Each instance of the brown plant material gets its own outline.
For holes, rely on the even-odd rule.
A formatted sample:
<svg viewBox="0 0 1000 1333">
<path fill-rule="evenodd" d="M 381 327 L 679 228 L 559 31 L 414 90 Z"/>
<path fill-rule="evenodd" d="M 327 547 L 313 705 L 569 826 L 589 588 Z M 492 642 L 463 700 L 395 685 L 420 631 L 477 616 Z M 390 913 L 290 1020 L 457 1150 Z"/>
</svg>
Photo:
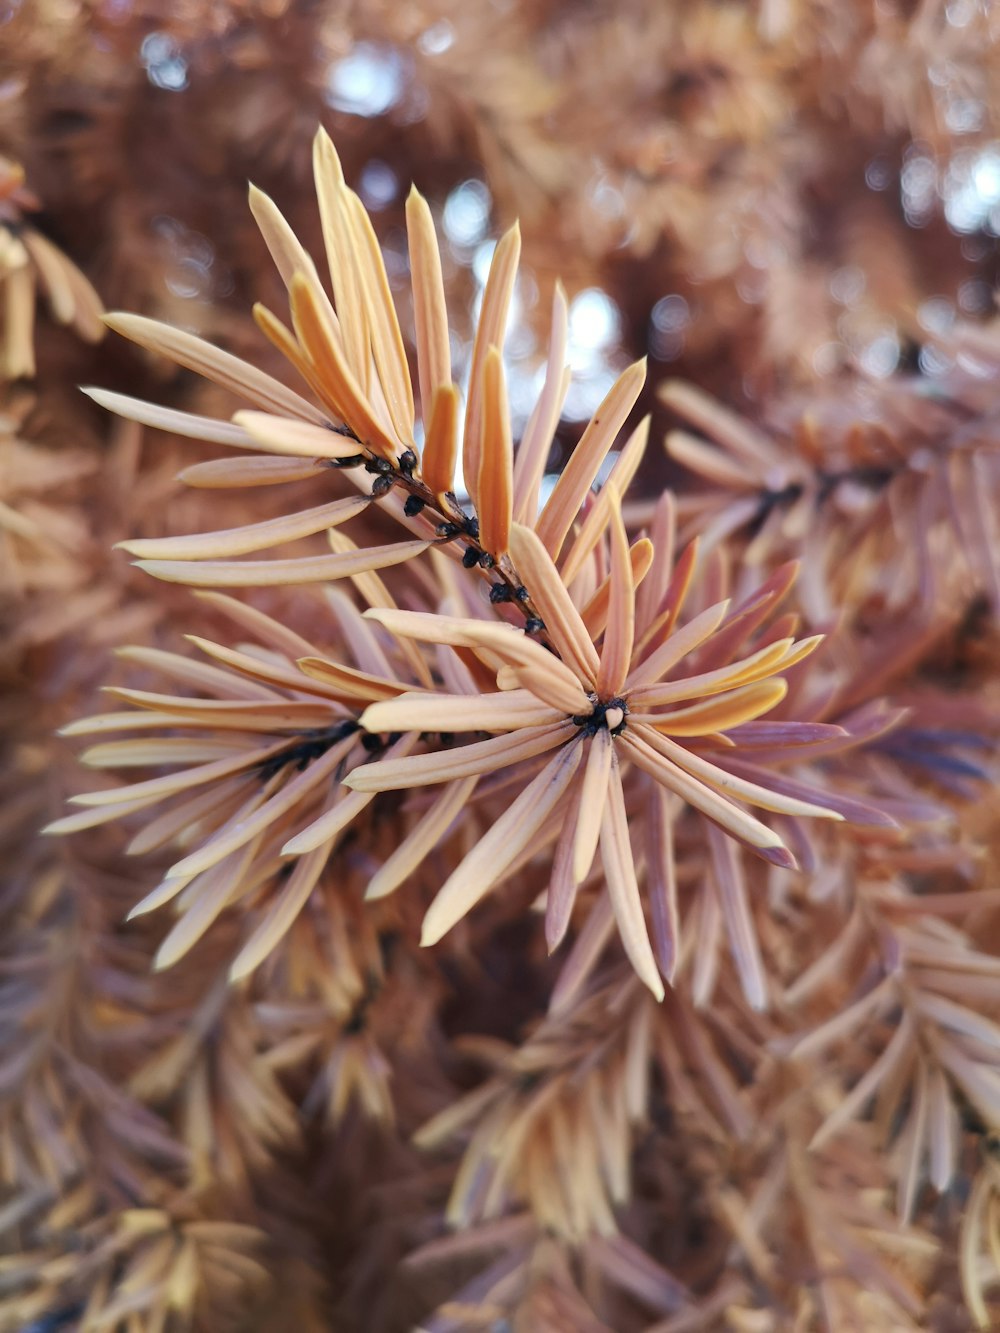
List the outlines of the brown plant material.
<svg viewBox="0 0 1000 1333">
<path fill-rule="evenodd" d="M 70 326 L 85 341 L 96 342 L 102 335 L 100 299 L 85 275 L 44 236 L 25 221 L 24 214 L 38 207 L 38 201 L 24 185 L 24 172 L 17 164 L 0 155 L 0 381 L 32 376 L 35 371 L 34 336 L 34 311 L 37 290 L 43 290 L 55 321 Z"/>
<path fill-rule="evenodd" d="M 0 612 L 3 616 L 0 799 L 0 1324 L 22 1329 L 478 1330 L 948 1330 L 996 1325 L 997 952 L 997 332 L 988 318 L 995 275 L 996 20 L 981 4 L 831 5 L 793 0 L 581 11 L 565 5 L 207 4 L 42 3 L 0 5 L 0 150 L 31 179 L 6 166 L 0 193 Z M 97 350 L 56 323 L 91 333 L 87 282 L 121 313 Z"/>
</svg>

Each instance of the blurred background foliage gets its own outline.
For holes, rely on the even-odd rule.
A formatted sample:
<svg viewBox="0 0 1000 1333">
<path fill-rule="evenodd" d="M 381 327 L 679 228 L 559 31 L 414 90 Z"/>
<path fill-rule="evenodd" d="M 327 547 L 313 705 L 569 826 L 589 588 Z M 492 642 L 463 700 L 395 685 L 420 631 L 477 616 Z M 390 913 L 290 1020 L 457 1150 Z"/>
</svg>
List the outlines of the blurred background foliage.
<svg viewBox="0 0 1000 1333">
<path fill-rule="evenodd" d="M 57 246 L 111 307 L 137 311 L 189 328 L 274 371 L 276 360 L 247 314 L 279 288 L 245 201 L 248 179 L 274 196 L 309 250 L 320 249 L 309 152 L 316 123 L 325 124 L 377 227 L 406 330 L 408 291 L 403 206 L 412 180 L 430 201 L 442 240 L 457 375 L 464 371 L 495 237 L 519 217 L 524 256 L 505 350 L 516 438 L 539 389 L 554 281 L 569 294 L 572 385 L 558 436 L 566 452 L 620 369 L 647 354 L 654 441 L 678 423 L 656 389 L 681 378 L 780 436 L 809 428 L 832 454 L 861 431 L 907 444 L 938 428 L 923 412 L 962 379 L 967 399 L 995 417 L 996 344 L 988 357 L 967 330 L 990 327 L 1000 270 L 1000 7 L 988 0 L 615 0 L 219 0 L 0 0 L 0 231 L 10 254 L 28 227 Z M 117 643 L 169 640 L 173 620 L 200 629 L 185 593 L 141 581 L 109 548 L 122 537 L 183 530 L 194 499 L 174 487 L 173 473 L 197 454 L 172 438 L 147 442 L 82 401 L 74 386 L 94 382 L 200 412 L 217 407 L 218 391 L 97 333 L 81 287 L 74 307 L 38 310 L 32 366 L 13 355 L 0 384 L 4 769 L 0 772 L 5 1063 L 0 1070 L 0 1223 L 14 1240 L 0 1266 L 0 1326 L 6 1329 L 403 1329 L 436 1307 L 434 1329 L 633 1329 L 966 1328 L 955 1259 L 961 1199 L 928 1207 L 925 1233 L 879 1223 L 879 1252 L 905 1256 L 905 1280 L 862 1262 L 876 1227 L 859 1202 L 884 1186 L 884 1162 L 860 1134 L 817 1163 L 790 1109 L 767 1149 L 742 1143 L 731 1082 L 743 1056 L 729 1017 L 696 1013 L 679 997 L 671 1019 L 690 1043 L 688 1075 L 658 1055 L 648 1135 L 636 1145 L 637 1192 L 627 1236 L 595 1239 L 573 1255 L 521 1214 L 455 1243 L 439 1234 L 453 1170 L 417 1157 L 406 1136 L 439 1105 L 441 1032 L 512 1035 L 541 1005 L 540 995 L 487 968 L 442 1008 L 439 977 L 415 956 L 388 989 L 373 1041 L 397 1045 L 394 1110 L 373 1094 L 368 1116 L 341 1109 L 304 1125 L 289 1108 L 321 1101 L 352 1061 L 378 1068 L 356 1014 L 369 1003 L 360 978 L 346 981 L 326 1071 L 289 1092 L 278 1052 L 309 1026 L 287 996 L 272 1007 L 207 986 L 205 960 L 163 978 L 148 975 L 155 935 L 117 927 L 133 897 L 127 870 L 39 845 L 32 831 L 57 813 L 75 775 L 52 730 L 95 702 Z M 959 590 L 966 617 L 950 644 L 948 670 L 975 672 L 996 659 L 996 630 L 967 588 Z M 328 905 L 361 957 L 379 959 L 396 929 L 391 913 L 374 928 Z M 500 944 L 548 980 L 536 932 L 508 922 Z M 989 1165 L 970 1202 L 977 1246 L 997 1207 Z M 25 298 L 7 278 L 0 300 L 8 338 L 25 337 Z M 654 446 L 645 482 L 684 484 L 685 474 Z M 964 817 L 982 846 L 995 842 L 995 801 Z M 811 1255 L 776 1273 L 773 1255 L 803 1244 Z M 974 1132 L 961 1149 L 967 1183 L 979 1166 Z M 775 1220 L 767 1180 L 794 1200 Z M 729 1106 L 728 1138 L 701 1112 Z M 754 1252 L 755 1226 L 768 1222 L 770 1252 Z M 747 1047 L 774 1036 L 757 1017 Z M 382 1133 L 394 1115 L 408 1133 Z"/>
</svg>

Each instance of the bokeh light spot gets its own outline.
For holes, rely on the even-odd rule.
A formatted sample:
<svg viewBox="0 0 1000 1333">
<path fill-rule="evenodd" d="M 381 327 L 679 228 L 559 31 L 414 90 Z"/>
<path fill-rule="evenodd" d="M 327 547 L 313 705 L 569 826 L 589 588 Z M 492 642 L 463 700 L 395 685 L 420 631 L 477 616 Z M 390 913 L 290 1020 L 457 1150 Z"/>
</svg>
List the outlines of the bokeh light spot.
<svg viewBox="0 0 1000 1333">
<path fill-rule="evenodd" d="M 385 208 L 395 199 L 398 192 L 399 184 L 396 174 L 388 164 L 378 159 L 372 159 L 366 164 L 361 173 L 359 181 L 359 192 L 366 207 L 371 211 L 377 211 Z"/>
<path fill-rule="evenodd" d="M 470 179 L 457 186 L 448 196 L 444 207 L 442 221 L 446 235 L 454 246 L 464 248 L 476 245 L 484 236 L 488 226 L 492 200 L 489 190 L 482 181 Z"/>
<path fill-rule="evenodd" d="M 168 33 L 152 32 L 145 37 L 140 48 L 140 56 L 146 69 L 149 82 L 158 88 L 170 91 L 181 91 L 188 86 L 188 66 L 175 41 Z"/>
<path fill-rule="evenodd" d="M 454 28 L 451 23 L 446 20 L 442 19 L 424 31 L 417 43 L 418 47 L 423 54 L 433 56 L 442 54 L 453 45 L 455 38 Z"/>
<path fill-rule="evenodd" d="M 351 53 L 331 66 L 328 74 L 325 100 L 333 109 L 360 116 L 373 117 L 385 114 L 395 103 L 401 94 L 404 78 L 403 64 L 399 53 L 388 47 L 363 42 L 358 44 Z"/>
</svg>

